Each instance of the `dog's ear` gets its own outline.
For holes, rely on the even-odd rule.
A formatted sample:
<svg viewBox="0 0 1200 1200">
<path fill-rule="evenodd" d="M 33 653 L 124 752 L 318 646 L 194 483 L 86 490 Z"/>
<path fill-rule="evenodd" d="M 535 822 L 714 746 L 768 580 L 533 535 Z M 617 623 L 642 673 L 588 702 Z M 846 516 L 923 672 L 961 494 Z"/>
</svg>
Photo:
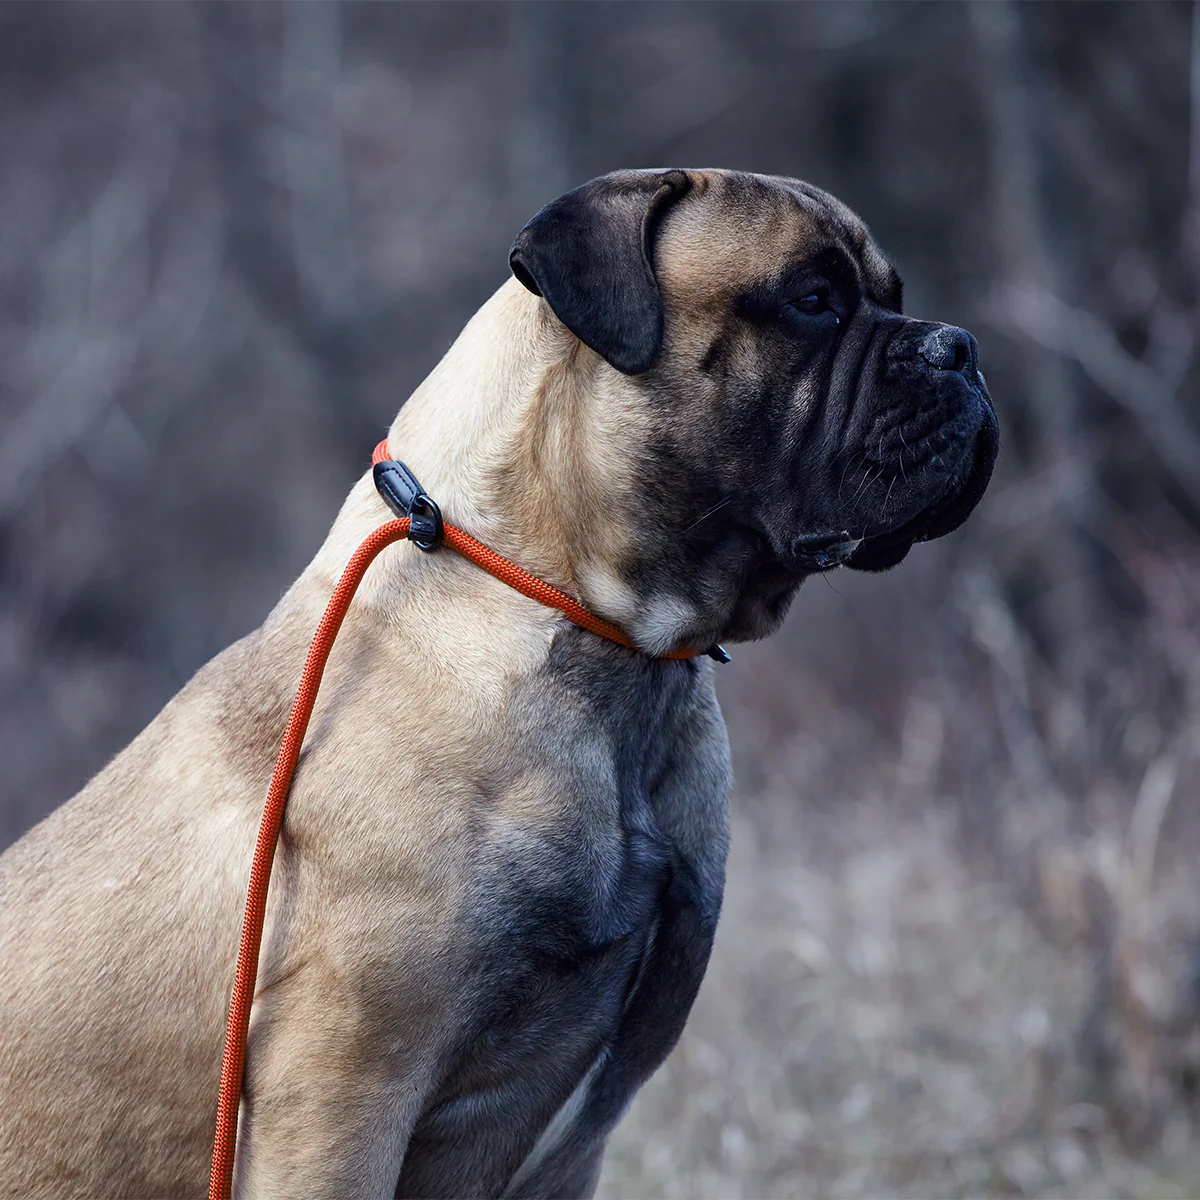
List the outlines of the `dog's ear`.
<svg viewBox="0 0 1200 1200">
<path fill-rule="evenodd" d="M 663 305 L 653 265 L 653 246 L 656 227 L 666 209 L 689 190 L 690 180 L 684 171 L 620 172 L 595 179 L 553 201 L 538 212 L 517 237 L 508 260 L 516 278 L 535 295 L 543 296 L 558 319 L 577 337 L 625 375 L 636 375 L 651 369 L 660 355 L 663 333 Z"/>
</svg>

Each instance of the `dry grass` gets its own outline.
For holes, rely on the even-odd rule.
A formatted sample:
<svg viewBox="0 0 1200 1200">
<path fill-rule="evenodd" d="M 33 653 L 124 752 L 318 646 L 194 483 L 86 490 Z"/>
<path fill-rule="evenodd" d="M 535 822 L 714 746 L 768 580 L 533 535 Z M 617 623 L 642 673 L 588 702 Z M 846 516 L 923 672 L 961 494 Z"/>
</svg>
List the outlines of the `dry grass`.
<svg viewBox="0 0 1200 1200">
<path fill-rule="evenodd" d="M 764 848 L 748 820 L 738 821 L 725 912 L 712 965 L 688 1030 L 672 1059 L 640 1095 L 612 1142 L 600 1195 L 607 1197 L 971 1196 L 975 1195 L 1184 1197 L 1200 1194 L 1200 1156 L 1187 1115 L 1175 1114 L 1148 1159 L 1138 1163 L 1123 1148 L 1110 1111 L 1088 1100 L 1073 1046 L 1093 998 L 1088 956 L 1051 945 L 1001 888 L 979 883 L 962 867 L 944 819 L 897 822 L 879 797 L 843 815 L 840 844 L 811 855 L 798 846 Z"/>
<path fill-rule="evenodd" d="M 997 780 L 1004 859 L 1021 867 L 1007 874 L 964 846 L 960 802 L 935 790 L 946 738 L 937 706 L 911 699 L 899 744 L 890 746 L 848 711 L 831 712 L 828 697 L 804 697 L 800 678 L 794 704 L 822 712 L 818 727 L 771 746 L 772 774 L 743 786 L 738 797 L 726 903 L 712 964 L 688 1028 L 673 1057 L 640 1094 L 611 1142 L 599 1193 L 603 1197 L 870 1197 L 897 1196 L 1192 1197 L 1200 1195 L 1200 1154 L 1194 1112 L 1196 1029 L 1187 976 L 1200 903 L 1190 855 L 1154 850 L 1177 780 L 1157 759 L 1135 800 L 1069 838 L 1053 818 L 1054 804 L 1022 801 L 1012 780 Z M 771 724 L 762 706 L 778 684 L 756 650 L 727 700 L 736 754 Z"/>
</svg>

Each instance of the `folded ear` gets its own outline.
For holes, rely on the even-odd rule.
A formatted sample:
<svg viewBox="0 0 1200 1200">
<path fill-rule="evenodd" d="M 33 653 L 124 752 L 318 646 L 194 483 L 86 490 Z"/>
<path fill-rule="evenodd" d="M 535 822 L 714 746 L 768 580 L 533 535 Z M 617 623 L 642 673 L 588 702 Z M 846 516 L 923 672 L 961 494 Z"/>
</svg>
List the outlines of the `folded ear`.
<svg viewBox="0 0 1200 1200">
<path fill-rule="evenodd" d="M 539 211 L 516 238 L 508 260 L 516 278 L 535 295 L 543 296 L 558 319 L 577 337 L 625 375 L 635 375 L 651 369 L 660 355 L 663 333 L 663 305 L 653 265 L 653 245 L 656 228 L 665 210 L 688 191 L 691 182 L 684 170 L 620 172 L 599 177 L 558 198 Z"/>
</svg>

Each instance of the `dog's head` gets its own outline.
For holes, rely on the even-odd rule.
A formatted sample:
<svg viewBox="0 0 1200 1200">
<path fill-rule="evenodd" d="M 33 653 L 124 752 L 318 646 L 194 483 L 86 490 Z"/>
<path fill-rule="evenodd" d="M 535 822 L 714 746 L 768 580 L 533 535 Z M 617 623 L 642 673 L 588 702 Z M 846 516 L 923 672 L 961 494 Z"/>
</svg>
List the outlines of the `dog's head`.
<svg viewBox="0 0 1200 1200">
<path fill-rule="evenodd" d="M 519 234 L 509 258 L 517 279 L 546 302 L 560 323 L 607 363 L 609 389 L 622 376 L 622 397 L 634 394 L 644 421 L 632 490 L 642 510 L 621 584 L 639 598 L 671 596 L 679 632 L 739 639 L 762 636 L 777 624 L 802 578 L 838 565 L 879 571 L 898 564 L 916 542 L 943 536 L 962 524 L 986 489 L 998 447 L 997 421 L 979 368 L 975 339 L 964 329 L 902 315 L 900 278 L 858 217 L 832 196 L 797 180 L 723 171 L 621 171 L 590 182 L 544 207 Z M 673 636 L 667 629 L 634 630 L 643 645 Z"/>
</svg>

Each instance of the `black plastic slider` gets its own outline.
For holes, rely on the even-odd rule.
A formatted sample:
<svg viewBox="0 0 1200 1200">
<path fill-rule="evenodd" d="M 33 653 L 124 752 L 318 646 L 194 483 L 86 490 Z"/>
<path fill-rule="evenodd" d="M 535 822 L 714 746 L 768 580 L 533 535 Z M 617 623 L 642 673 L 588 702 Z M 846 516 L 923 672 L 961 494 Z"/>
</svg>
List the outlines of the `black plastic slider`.
<svg viewBox="0 0 1200 1200">
<path fill-rule="evenodd" d="M 434 551 L 442 545 L 444 540 L 444 525 L 439 507 L 426 493 L 415 476 L 401 461 L 385 460 L 374 464 L 373 477 L 377 491 L 396 515 L 410 518 L 408 538 L 423 551 Z"/>
<path fill-rule="evenodd" d="M 731 662 L 731 657 L 727 651 L 719 644 L 715 644 L 703 652 L 709 657 L 721 664 L 725 664 Z"/>
</svg>

